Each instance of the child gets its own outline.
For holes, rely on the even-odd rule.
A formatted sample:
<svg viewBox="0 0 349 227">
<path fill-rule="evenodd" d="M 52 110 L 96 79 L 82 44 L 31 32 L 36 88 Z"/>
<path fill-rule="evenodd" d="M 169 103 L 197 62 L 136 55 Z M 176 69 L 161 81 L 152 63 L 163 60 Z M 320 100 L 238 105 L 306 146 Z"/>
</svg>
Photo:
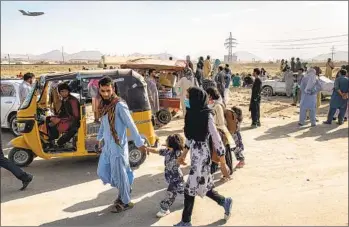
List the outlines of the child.
<svg viewBox="0 0 349 227">
<path fill-rule="evenodd" d="M 160 218 L 165 216 L 169 214 L 170 212 L 169 208 L 172 206 L 178 193 L 183 195 L 184 191 L 184 183 L 183 174 L 180 168 L 180 166 L 177 162 L 177 158 L 181 156 L 184 146 L 184 138 L 178 134 L 174 134 L 167 137 L 166 143 L 167 149 L 161 149 L 147 148 L 147 152 L 155 153 L 165 157 L 165 178 L 167 183 L 169 184 L 167 190 L 167 197 L 160 202 L 160 210 L 156 216 Z"/>
<path fill-rule="evenodd" d="M 244 146 L 242 142 L 242 139 L 240 131 L 240 125 L 243 119 L 242 114 L 242 110 L 239 108 L 235 106 L 231 109 L 236 117 L 237 123 L 236 132 L 232 134 L 233 138 L 235 142 L 236 146 L 233 150 L 234 153 L 236 158 L 239 162 L 236 167 L 237 168 L 243 168 L 245 164 L 245 158 L 242 153 L 244 150 Z"/>
</svg>

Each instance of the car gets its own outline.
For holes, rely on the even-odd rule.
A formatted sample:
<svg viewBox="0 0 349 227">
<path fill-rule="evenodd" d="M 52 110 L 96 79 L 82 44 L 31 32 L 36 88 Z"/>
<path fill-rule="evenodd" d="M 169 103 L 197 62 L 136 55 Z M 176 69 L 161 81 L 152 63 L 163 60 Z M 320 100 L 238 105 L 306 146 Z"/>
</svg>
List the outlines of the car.
<svg viewBox="0 0 349 227">
<path fill-rule="evenodd" d="M 286 95 L 286 84 L 284 80 L 282 79 L 267 79 L 262 82 L 262 92 L 261 92 L 263 96 L 284 95 Z M 322 97 L 323 99 L 332 95 L 332 93 L 334 86 L 334 81 L 331 80 L 324 76 L 320 76 L 320 82 L 322 86 L 322 92 L 321 90 Z M 298 75 L 294 72 L 294 76 Z"/>
<path fill-rule="evenodd" d="M 21 134 L 17 131 L 17 111 L 20 106 L 19 89 L 19 87 L 23 80 L 17 79 L 2 79 L 1 82 L 1 127 L 10 129 L 13 135 L 18 136 Z"/>
<path fill-rule="evenodd" d="M 17 111 L 20 106 L 19 90 L 20 84 L 24 81 L 20 79 L 2 79 L 1 82 L 1 128 L 7 128 L 11 130 L 11 133 L 15 136 L 19 136 L 20 134 L 17 130 Z M 70 93 L 79 100 L 80 100 L 80 94 L 74 93 Z"/>
</svg>

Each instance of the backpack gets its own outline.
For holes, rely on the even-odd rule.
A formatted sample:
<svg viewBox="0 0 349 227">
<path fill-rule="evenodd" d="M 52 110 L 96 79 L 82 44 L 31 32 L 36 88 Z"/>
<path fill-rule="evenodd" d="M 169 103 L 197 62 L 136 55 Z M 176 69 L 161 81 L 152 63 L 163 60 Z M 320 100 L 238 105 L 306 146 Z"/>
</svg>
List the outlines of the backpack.
<svg viewBox="0 0 349 227">
<path fill-rule="evenodd" d="M 237 132 L 238 128 L 238 119 L 237 115 L 234 111 L 227 109 L 225 109 L 224 112 L 225 119 L 227 123 L 227 127 L 229 131 L 231 134 L 235 134 Z"/>
</svg>

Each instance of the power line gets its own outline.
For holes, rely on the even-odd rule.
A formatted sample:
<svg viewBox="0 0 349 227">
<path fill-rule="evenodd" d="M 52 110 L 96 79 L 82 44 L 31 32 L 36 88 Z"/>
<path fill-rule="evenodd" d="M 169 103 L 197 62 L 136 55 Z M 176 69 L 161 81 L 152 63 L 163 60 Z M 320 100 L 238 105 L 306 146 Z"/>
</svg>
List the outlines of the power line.
<svg viewBox="0 0 349 227">
<path fill-rule="evenodd" d="M 336 41 L 323 42 L 309 43 L 304 43 L 290 44 L 274 45 L 267 45 L 269 46 L 276 47 L 291 46 L 296 46 L 311 45 L 323 44 L 330 43 L 346 42 L 348 42 L 348 40 L 338 40 Z"/>
<path fill-rule="evenodd" d="M 275 43 L 292 42 L 296 42 L 303 41 L 316 40 L 327 39 L 341 37 L 348 36 L 348 34 L 342 34 L 344 35 L 329 36 L 323 37 L 319 37 L 303 39 L 297 39 L 281 40 L 277 40 L 263 41 L 259 41 L 262 43 Z"/>
<path fill-rule="evenodd" d="M 332 61 L 334 58 L 334 53 L 335 49 L 333 45 L 332 47 L 331 50 L 332 57 Z"/>
<path fill-rule="evenodd" d="M 293 47 L 289 48 L 268 48 L 266 49 L 270 49 L 285 50 L 294 50 L 309 49 L 320 48 L 329 47 L 328 45 L 326 46 L 321 46 L 305 47 L 299 47 L 291 48 Z M 344 44 L 340 45 L 336 45 L 337 47 L 342 46 L 348 46 L 348 44 Z"/>
</svg>

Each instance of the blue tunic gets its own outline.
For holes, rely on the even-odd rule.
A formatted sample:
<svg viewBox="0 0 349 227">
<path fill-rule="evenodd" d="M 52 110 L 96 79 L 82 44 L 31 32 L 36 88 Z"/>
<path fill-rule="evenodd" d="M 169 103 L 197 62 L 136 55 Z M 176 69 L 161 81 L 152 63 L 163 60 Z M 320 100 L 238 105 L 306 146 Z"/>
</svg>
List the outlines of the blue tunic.
<svg viewBox="0 0 349 227">
<path fill-rule="evenodd" d="M 316 109 L 317 98 L 317 94 L 321 89 L 321 85 L 318 79 L 315 85 L 313 91 L 311 94 L 307 94 L 305 91 L 309 78 L 310 77 L 304 77 L 301 82 L 300 91 L 301 89 L 301 100 L 300 104 L 303 108 L 308 109 Z"/>
<path fill-rule="evenodd" d="M 347 100 L 342 98 L 337 91 L 339 90 L 343 93 L 348 93 L 349 87 L 349 81 L 347 77 L 343 76 L 340 76 L 335 80 L 334 85 L 334 90 L 332 94 L 330 104 L 330 108 L 335 108 L 337 109 L 347 105 Z"/>
<path fill-rule="evenodd" d="M 134 180 L 134 176 L 129 164 L 128 141 L 126 128 L 129 128 L 131 132 L 132 138 L 136 146 L 140 147 L 144 145 L 144 141 L 141 137 L 131 116 L 127 105 L 122 102 L 116 103 L 115 114 L 115 128 L 120 141 L 120 146 L 116 144 L 112 135 L 109 124 L 108 116 L 106 115 L 101 118 L 101 126 L 97 138 L 100 142 L 104 138 L 104 144 L 98 165 L 97 172 L 98 175 L 104 184 L 108 184 L 119 189 L 119 196 L 124 204 L 128 204 L 131 200 L 130 191 Z"/>
</svg>

